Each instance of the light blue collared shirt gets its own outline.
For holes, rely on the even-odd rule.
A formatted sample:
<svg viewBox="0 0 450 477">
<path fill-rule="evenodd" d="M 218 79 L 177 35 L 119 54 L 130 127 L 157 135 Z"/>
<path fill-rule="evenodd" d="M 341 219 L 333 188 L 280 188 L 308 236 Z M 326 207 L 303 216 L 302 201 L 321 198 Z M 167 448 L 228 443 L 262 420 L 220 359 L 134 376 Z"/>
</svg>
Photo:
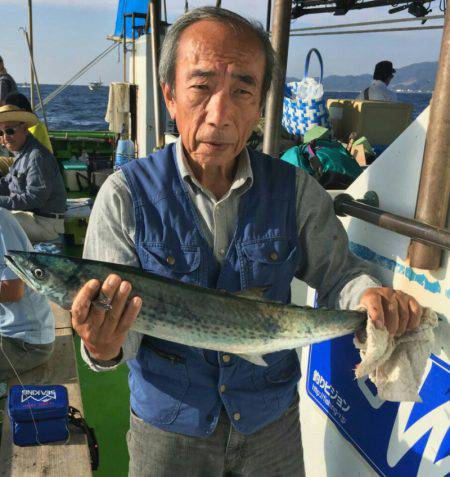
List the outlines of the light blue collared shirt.
<svg viewBox="0 0 450 477">
<path fill-rule="evenodd" d="M 31 344 L 49 344 L 55 340 L 55 321 L 48 302 L 44 296 L 37 293 L 25 285 L 25 293 L 20 301 L 0 303 L 0 334 L 12 338 L 20 339 Z M 11 213 L 4 209 L 0 208 L 0 282 L 19 278 L 5 265 L 4 256 L 7 250 L 33 251 L 32 246 L 25 233 Z"/>
</svg>

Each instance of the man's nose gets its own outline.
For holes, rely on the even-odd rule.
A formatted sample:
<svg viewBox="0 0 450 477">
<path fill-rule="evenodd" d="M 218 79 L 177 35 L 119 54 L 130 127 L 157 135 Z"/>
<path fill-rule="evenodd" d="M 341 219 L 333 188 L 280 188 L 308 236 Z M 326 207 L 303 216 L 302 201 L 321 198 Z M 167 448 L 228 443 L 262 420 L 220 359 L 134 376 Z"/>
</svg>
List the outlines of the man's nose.
<svg viewBox="0 0 450 477">
<path fill-rule="evenodd" d="M 231 121 L 230 119 L 231 107 L 232 107 L 230 95 L 222 91 L 214 93 L 210 98 L 206 108 L 206 121 L 208 124 L 218 128 L 224 128 L 230 125 Z"/>
</svg>

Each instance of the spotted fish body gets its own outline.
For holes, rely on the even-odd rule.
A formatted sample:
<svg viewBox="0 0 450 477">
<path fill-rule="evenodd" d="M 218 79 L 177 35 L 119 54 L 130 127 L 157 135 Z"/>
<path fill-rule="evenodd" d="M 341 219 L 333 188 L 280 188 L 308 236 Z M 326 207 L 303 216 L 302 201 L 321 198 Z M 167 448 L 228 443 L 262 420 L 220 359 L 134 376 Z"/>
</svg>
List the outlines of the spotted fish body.
<svg viewBox="0 0 450 477">
<path fill-rule="evenodd" d="M 361 312 L 318 309 L 288 305 L 241 296 L 188 284 L 126 266 L 40 253 L 9 251 L 5 258 L 8 266 L 32 288 L 65 309 L 69 309 L 77 292 L 89 279 L 96 278 L 103 281 L 111 272 L 130 282 L 133 288 L 132 296 L 141 296 L 143 303 L 141 311 L 132 326 L 134 330 L 158 338 L 191 346 L 242 355 L 254 363 L 259 361 L 256 357 L 267 353 L 304 346 L 352 333 L 366 320 L 366 314 Z"/>
</svg>

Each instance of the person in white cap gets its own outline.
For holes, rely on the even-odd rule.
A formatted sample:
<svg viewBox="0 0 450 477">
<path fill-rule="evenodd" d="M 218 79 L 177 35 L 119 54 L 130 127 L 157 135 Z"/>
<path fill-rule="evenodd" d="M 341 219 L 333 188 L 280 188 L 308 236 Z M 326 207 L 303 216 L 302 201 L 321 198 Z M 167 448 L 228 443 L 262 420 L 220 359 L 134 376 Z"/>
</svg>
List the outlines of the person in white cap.
<svg viewBox="0 0 450 477">
<path fill-rule="evenodd" d="M 64 230 L 64 214 L 66 207 L 67 196 L 62 176 L 55 157 L 29 133 L 28 128 L 37 123 L 37 118 L 35 114 L 12 105 L 0 106 L 0 141 L 6 149 L 14 155 L 14 162 L 6 176 L 0 179 L 0 207 L 11 210 L 25 231 L 32 242 L 55 240 Z"/>
</svg>

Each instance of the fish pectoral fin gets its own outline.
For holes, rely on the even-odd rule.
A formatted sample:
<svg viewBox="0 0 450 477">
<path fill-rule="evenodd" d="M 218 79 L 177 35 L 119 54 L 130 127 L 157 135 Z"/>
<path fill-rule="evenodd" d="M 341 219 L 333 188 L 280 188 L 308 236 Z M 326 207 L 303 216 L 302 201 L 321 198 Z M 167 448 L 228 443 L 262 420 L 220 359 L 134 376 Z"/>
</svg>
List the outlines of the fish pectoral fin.
<svg viewBox="0 0 450 477">
<path fill-rule="evenodd" d="M 268 301 L 268 300 L 264 298 L 264 293 L 270 288 L 267 286 L 263 287 L 257 287 L 243 290 L 233 293 L 235 295 L 241 298 L 258 301 Z"/>
<path fill-rule="evenodd" d="M 260 366 L 264 366 L 264 367 L 268 366 L 262 355 L 258 354 L 238 354 L 239 357 L 252 363 L 253 364 Z"/>
</svg>

